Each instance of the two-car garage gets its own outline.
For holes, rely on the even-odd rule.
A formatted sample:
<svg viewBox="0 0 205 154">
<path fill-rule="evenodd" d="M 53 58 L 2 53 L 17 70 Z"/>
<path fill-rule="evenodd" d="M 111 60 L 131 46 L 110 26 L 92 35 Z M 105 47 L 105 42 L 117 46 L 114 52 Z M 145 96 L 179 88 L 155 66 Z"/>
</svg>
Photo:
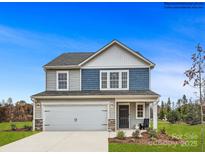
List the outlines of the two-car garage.
<svg viewBox="0 0 205 154">
<path fill-rule="evenodd" d="M 64 104 L 54 103 L 56 104 L 50 103 L 52 104 L 45 104 L 44 103 L 42 112 L 43 120 L 43 130 L 48 131 L 94 131 L 92 130 L 99 131 L 106 131 L 107 129 L 108 106 L 107 104 L 91 104 L 93 103 L 85 104 Z"/>
</svg>

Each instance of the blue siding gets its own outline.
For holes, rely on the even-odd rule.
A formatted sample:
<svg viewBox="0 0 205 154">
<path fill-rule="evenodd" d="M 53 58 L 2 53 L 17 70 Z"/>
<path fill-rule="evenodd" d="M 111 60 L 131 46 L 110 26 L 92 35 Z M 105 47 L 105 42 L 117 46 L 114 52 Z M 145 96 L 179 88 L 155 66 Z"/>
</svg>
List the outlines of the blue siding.
<svg viewBox="0 0 205 154">
<path fill-rule="evenodd" d="M 129 71 L 129 90 L 148 90 L 149 88 L 149 69 L 147 68 L 130 68 Z M 100 89 L 100 85 L 99 80 L 100 82 L 99 75 L 100 69 L 82 69 L 81 79 L 82 83 L 81 81 L 82 86 L 82 90 L 98 90 Z M 125 69 L 127 68 L 123 68 L 121 69 Z M 105 70 L 104 68 L 103 70 Z"/>
<path fill-rule="evenodd" d="M 149 69 L 147 68 L 132 68 L 134 69 L 129 69 L 129 77 L 130 79 L 129 82 L 130 80 L 129 85 L 129 90 L 148 90 L 149 88 Z"/>
<path fill-rule="evenodd" d="M 82 90 L 97 90 L 101 89 L 98 87 L 100 86 L 99 79 L 99 71 L 101 70 L 97 69 L 82 69 L 81 76 L 81 82 Z"/>
</svg>

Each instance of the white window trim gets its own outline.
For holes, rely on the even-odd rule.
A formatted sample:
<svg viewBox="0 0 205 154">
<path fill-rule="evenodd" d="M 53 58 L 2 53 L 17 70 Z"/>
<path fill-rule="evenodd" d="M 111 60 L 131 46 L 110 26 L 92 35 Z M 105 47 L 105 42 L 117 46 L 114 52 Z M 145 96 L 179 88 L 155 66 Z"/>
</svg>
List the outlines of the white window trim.
<svg viewBox="0 0 205 154">
<path fill-rule="evenodd" d="M 69 71 L 56 71 L 56 87 L 57 91 L 65 91 L 69 90 Z M 58 82 L 59 84 L 58 79 L 58 74 L 61 73 L 66 73 L 67 75 L 67 88 L 65 89 L 59 89 L 58 86 Z"/>
<path fill-rule="evenodd" d="M 145 103 L 136 103 L 136 119 L 144 119 L 145 117 Z M 138 105 L 143 105 L 143 117 L 138 117 L 138 111 L 137 113 L 138 109 Z"/>
<path fill-rule="evenodd" d="M 100 70 L 100 90 L 129 90 L 129 70 Z M 119 88 L 110 88 L 110 72 L 118 72 L 119 74 Z M 107 73 L 107 88 L 102 88 L 102 82 L 101 77 L 103 72 Z M 127 72 L 127 88 L 122 88 L 122 72 Z"/>
</svg>

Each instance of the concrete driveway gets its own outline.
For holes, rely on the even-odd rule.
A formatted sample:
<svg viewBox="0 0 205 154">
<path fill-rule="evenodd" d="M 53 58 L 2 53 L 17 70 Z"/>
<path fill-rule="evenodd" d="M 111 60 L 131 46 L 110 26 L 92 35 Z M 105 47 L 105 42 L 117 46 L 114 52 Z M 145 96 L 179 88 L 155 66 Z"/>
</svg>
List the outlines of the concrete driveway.
<svg viewBox="0 0 205 154">
<path fill-rule="evenodd" d="M 108 150 L 108 132 L 98 131 L 70 131 L 68 132 L 42 132 L 23 139 L 17 141 L 6 145 L 1 147 L 0 146 L 0 151 L 3 152 L 107 152 Z"/>
</svg>

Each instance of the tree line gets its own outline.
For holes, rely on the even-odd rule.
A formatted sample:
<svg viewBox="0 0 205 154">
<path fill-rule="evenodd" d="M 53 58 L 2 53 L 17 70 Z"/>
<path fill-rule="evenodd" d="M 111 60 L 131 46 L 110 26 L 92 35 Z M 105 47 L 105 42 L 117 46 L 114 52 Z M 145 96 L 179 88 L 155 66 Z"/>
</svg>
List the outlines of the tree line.
<svg viewBox="0 0 205 154">
<path fill-rule="evenodd" d="M 201 122 L 201 109 L 199 101 L 194 101 L 191 99 L 187 99 L 186 95 L 183 95 L 182 98 L 178 99 L 177 102 L 172 102 L 170 98 L 165 102 L 166 101 L 161 101 L 161 105 L 159 107 L 159 111 L 158 115 L 159 119 L 169 121 L 170 123 L 183 122 L 193 125 L 196 124 L 200 124 Z"/>
<path fill-rule="evenodd" d="M 5 102 L 5 100 L 2 100 L 0 103 L 0 122 L 4 122 L 21 121 L 31 121 L 33 117 L 33 108 L 32 104 L 30 104 L 23 100 L 18 101 L 15 103 L 13 103 L 12 98 L 8 98 Z"/>
</svg>

